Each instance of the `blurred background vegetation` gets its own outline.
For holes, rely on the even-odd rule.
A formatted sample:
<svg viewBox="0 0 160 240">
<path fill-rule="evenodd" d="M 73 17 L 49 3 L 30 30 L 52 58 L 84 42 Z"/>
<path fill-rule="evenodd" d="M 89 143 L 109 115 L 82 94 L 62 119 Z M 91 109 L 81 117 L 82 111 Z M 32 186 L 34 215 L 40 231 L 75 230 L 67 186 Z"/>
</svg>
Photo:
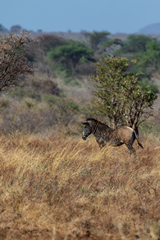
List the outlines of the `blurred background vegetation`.
<svg viewBox="0 0 160 240">
<path fill-rule="evenodd" d="M 22 78 L 19 87 L 12 87 L 7 91 L 0 92 L 0 106 L 1 110 L 0 133 L 10 133 L 16 130 L 26 130 L 26 132 L 32 132 L 45 131 L 56 125 L 67 126 L 69 134 L 79 134 L 79 123 L 89 116 L 94 89 L 91 78 L 96 72 L 94 63 L 109 56 L 121 57 L 125 57 L 130 61 L 135 59 L 137 64 L 131 65 L 129 71 L 133 73 L 141 72 L 143 73 L 139 78 L 139 83 L 143 89 L 147 88 L 157 94 L 158 98 L 153 107 L 153 114 L 149 116 L 142 128 L 146 128 L 150 121 L 155 123 L 158 129 L 159 123 L 159 115 L 160 107 L 158 102 L 159 98 L 160 74 L 160 44 L 159 39 L 151 36 L 143 35 L 131 35 L 111 34 L 107 31 L 98 32 L 94 31 L 91 33 L 84 31 L 77 33 L 67 32 L 69 33 L 44 33 L 40 31 L 32 35 L 41 42 L 36 47 L 32 47 L 25 55 L 29 62 L 35 66 L 35 74 L 26 79 Z M 12 26 L 11 31 L 19 34 L 20 30 L 20 26 Z M 0 32 L 2 36 L 8 33 L 4 27 L 0 24 Z M 77 133 L 75 133 L 75 128 L 77 128 Z M 93 116 L 98 118 L 100 117 L 95 115 Z M 153 128 L 148 128 L 152 131 Z"/>
</svg>

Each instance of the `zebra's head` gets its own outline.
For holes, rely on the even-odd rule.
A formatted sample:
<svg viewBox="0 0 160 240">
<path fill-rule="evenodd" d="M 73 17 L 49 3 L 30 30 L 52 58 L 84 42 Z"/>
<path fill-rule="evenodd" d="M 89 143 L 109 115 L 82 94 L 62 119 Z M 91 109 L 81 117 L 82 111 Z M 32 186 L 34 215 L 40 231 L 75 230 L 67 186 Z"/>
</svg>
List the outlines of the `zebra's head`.
<svg viewBox="0 0 160 240">
<path fill-rule="evenodd" d="M 92 133 L 92 128 L 88 121 L 81 123 L 84 125 L 84 129 L 82 135 L 82 139 L 85 140 L 86 140 L 88 136 Z"/>
</svg>

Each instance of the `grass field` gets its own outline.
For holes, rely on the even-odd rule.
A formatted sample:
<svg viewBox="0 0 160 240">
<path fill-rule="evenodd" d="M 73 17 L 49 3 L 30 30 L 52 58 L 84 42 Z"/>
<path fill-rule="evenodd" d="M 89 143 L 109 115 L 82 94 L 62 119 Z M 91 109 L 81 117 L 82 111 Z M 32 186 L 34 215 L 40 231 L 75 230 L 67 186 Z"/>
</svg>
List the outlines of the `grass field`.
<svg viewBox="0 0 160 240">
<path fill-rule="evenodd" d="M 145 137 L 142 141 L 144 149 L 139 148 L 135 141 L 134 146 L 137 153 L 137 157 L 130 156 L 125 146 L 117 148 L 105 148 L 100 151 L 94 138 L 90 137 L 84 142 L 80 137 L 67 137 L 63 135 L 52 134 L 51 136 L 45 137 L 34 135 L 27 135 L 18 132 L 12 135 L 0 137 L 0 234 L 0 239 L 43 239 L 58 240 L 63 239 L 67 240 L 76 239 L 93 239 L 97 240 L 104 239 L 122 240 L 129 239 L 160 239 L 160 149 L 159 138 L 150 135 Z"/>
</svg>

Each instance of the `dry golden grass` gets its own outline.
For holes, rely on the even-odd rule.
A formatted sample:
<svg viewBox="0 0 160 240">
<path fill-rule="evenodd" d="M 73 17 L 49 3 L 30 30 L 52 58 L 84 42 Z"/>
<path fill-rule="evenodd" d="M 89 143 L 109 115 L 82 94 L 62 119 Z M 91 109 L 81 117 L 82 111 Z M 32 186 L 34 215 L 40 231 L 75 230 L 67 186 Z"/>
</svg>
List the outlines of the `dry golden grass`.
<svg viewBox="0 0 160 240">
<path fill-rule="evenodd" d="M 35 135 L 26 135 L 18 133 L 8 137 L 2 136 L 0 140 L 0 239 L 51 239 L 49 240 L 72 239 L 111 239 L 115 240 L 122 239 L 160 239 L 160 153 L 159 140 L 150 136 L 142 141 L 145 148 L 140 150 L 135 142 L 134 144 L 137 154 L 137 158 L 130 156 L 125 147 L 113 148 L 106 148 L 100 151 L 94 138 L 90 137 L 85 141 L 81 140 L 81 135 L 79 139 L 69 137 L 53 135 L 47 138 L 41 138 Z"/>
</svg>

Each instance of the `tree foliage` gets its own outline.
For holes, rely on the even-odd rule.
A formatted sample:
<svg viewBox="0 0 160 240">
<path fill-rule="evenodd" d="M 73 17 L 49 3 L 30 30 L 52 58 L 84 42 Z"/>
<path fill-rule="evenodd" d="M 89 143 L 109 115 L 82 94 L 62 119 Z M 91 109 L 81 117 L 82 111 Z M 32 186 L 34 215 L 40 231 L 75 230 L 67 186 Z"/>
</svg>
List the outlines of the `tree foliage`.
<svg viewBox="0 0 160 240">
<path fill-rule="evenodd" d="M 150 81 L 147 77 L 143 77 L 140 81 L 139 84 L 141 85 L 142 89 L 145 89 L 147 87 L 148 90 L 150 90 L 156 94 L 159 93 L 158 85 L 157 85 Z"/>
<path fill-rule="evenodd" d="M 137 58 L 137 68 L 141 71 L 146 71 L 150 74 L 160 69 L 160 43 L 153 40 L 146 44 L 146 51 L 140 54 L 139 52 L 136 56 Z"/>
<path fill-rule="evenodd" d="M 46 34 L 40 37 L 41 45 L 44 51 L 44 52 L 48 52 L 54 49 L 55 47 L 65 44 L 65 40 L 58 36 L 51 34 Z"/>
<path fill-rule="evenodd" d="M 14 34 L 9 34 L 0 38 L 0 91 L 4 88 L 14 84 L 19 80 L 21 80 L 21 77 L 25 75 L 32 74 L 33 74 L 34 70 L 33 67 L 26 57 L 26 53 L 28 52 L 32 44 L 37 44 L 37 40 L 32 37 L 27 33 L 23 33 L 18 35 Z"/>
<path fill-rule="evenodd" d="M 123 41 L 119 39 L 115 38 L 115 39 L 108 40 L 103 43 L 103 47 L 108 48 L 106 47 L 111 47 L 113 45 L 118 45 L 123 46 Z"/>
<path fill-rule="evenodd" d="M 102 46 L 102 50 L 103 50 L 102 56 L 107 56 L 108 54 L 106 53 L 113 53 L 113 52 L 117 50 L 115 49 L 120 49 L 123 45 L 123 41 L 119 39 L 115 38 L 116 39 L 110 39 L 104 42 Z"/>
<path fill-rule="evenodd" d="M 70 73 L 75 69 L 78 63 L 80 63 L 80 60 L 85 59 L 85 61 L 93 61 L 93 57 L 92 59 L 93 54 L 93 50 L 86 47 L 83 43 L 76 41 L 69 41 L 64 44 L 60 46 L 55 47 L 55 49 L 49 52 L 48 57 L 55 63 L 57 63 L 61 65 L 66 68 L 69 72 Z"/>
<path fill-rule="evenodd" d="M 151 107 L 154 101 L 158 97 L 151 90 L 146 87 L 143 90 L 139 83 L 140 77 L 143 73 L 133 73 L 129 72 L 129 66 L 135 64 L 134 60 L 130 62 L 127 58 L 115 57 L 107 57 L 109 58 L 102 59 L 95 64 L 96 68 L 96 74 L 90 77 L 93 83 L 96 90 L 94 93 L 93 104 L 94 102 L 93 113 L 100 115 L 106 116 L 110 123 L 114 128 L 124 123 L 133 128 L 137 130 L 138 123 L 140 118 L 148 107 Z"/>
<path fill-rule="evenodd" d="M 152 82 L 151 81 L 152 73 L 156 71 L 160 71 L 160 44 L 156 39 L 143 35 L 131 35 L 126 39 L 128 40 L 124 42 L 122 47 L 118 50 L 113 53 L 117 56 L 125 56 L 127 55 L 129 59 L 135 58 L 137 60 L 137 64 L 133 66 L 132 71 L 134 72 L 138 72 L 142 71 L 143 73 L 143 78 L 141 78 L 141 82 L 140 83 L 143 87 L 146 86 L 150 85 L 150 89 L 154 90 L 155 93 L 159 91 L 156 85 Z"/>
<path fill-rule="evenodd" d="M 106 39 L 109 34 L 110 33 L 106 31 L 98 32 L 95 31 L 89 35 L 89 42 L 92 49 L 97 50 L 98 44 L 106 40 Z"/>
<path fill-rule="evenodd" d="M 122 47 L 120 51 L 124 53 L 137 53 L 146 51 L 146 44 L 152 41 L 156 41 L 152 39 L 154 38 L 152 38 L 144 35 L 129 35 L 126 42 L 124 42 Z"/>
</svg>

